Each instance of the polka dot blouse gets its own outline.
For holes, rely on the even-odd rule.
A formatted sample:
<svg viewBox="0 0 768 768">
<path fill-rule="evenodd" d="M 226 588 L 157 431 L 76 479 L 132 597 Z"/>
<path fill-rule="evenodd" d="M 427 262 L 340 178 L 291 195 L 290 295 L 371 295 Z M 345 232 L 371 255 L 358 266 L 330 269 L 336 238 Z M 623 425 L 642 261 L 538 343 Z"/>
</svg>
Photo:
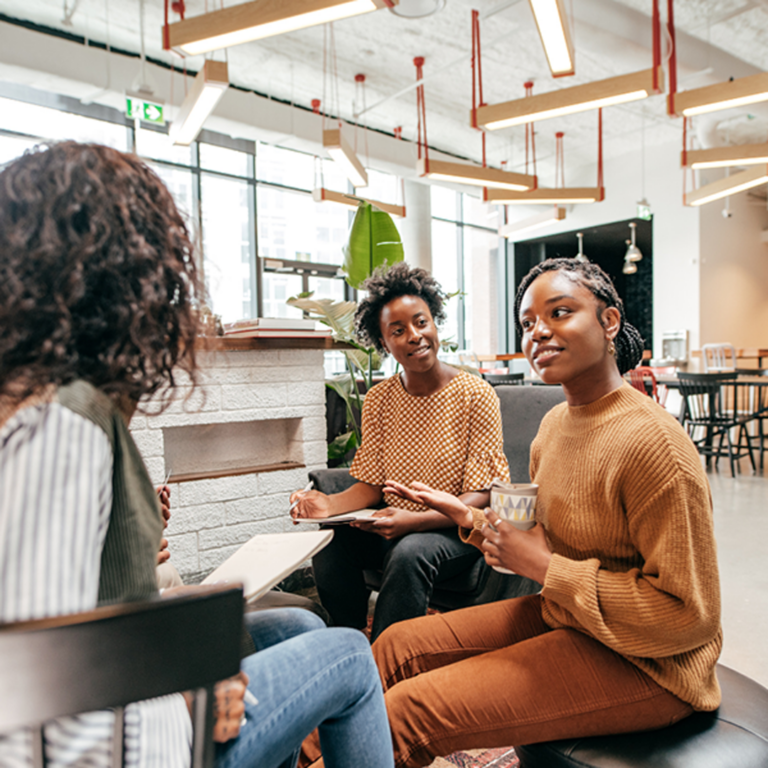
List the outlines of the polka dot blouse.
<svg viewBox="0 0 768 768">
<path fill-rule="evenodd" d="M 491 386 L 475 375 L 461 370 L 444 388 L 427 397 L 411 396 L 405 389 L 398 374 L 374 386 L 365 397 L 362 418 L 362 443 L 355 456 L 350 472 L 358 480 L 374 485 L 383 485 L 387 479 L 408 485 L 415 480 L 455 495 L 489 488 L 494 477 L 509 481 L 509 470 L 503 450 L 502 426 L 499 401 Z M 420 511 L 426 507 L 385 493 L 384 502 L 390 505 Z"/>
</svg>

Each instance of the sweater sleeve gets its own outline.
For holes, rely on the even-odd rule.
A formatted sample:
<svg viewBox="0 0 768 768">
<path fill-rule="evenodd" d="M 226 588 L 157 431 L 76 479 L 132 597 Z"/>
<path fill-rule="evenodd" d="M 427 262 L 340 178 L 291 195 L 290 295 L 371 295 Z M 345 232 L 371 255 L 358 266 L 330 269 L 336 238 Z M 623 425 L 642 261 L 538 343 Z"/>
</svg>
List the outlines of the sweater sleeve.
<svg viewBox="0 0 768 768">
<path fill-rule="evenodd" d="M 597 558 L 574 560 L 554 553 L 543 586 L 545 618 L 550 624 L 580 628 L 622 655 L 657 658 L 679 654 L 699 648 L 716 637 L 720 629 L 720 594 L 714 542 L 711 500 L 706 482 L 681 466 L 671 479 L 654 493 L 627 509 L 627 516 L 633 541 L 644 562 L 641 567 L 622 572 L 608 571 Z"/>
<path fill-rule="evenodd" d="M 467 458 L 462 486 L 462 493 L 489 489 L 495 478 L 509 482 L 509 468 L 503 448 L 503 438 L 500 406 L 498 397 L 490 386 L 485 383 L 471 399 L 470 425 Z"/>
</svg>

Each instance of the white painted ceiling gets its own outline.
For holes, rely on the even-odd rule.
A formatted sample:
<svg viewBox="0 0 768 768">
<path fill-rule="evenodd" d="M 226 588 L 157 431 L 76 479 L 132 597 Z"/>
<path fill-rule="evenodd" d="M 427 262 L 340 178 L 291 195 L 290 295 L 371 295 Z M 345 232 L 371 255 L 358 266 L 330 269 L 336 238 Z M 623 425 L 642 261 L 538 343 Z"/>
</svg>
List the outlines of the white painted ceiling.
<svg viewBox="0 0 768 768">
<path fill-rule="evenodd" d="M 385 10 L 334 23 L 335 67 L 324 72 L 324 50 L 330 55 L 327 27 L 316 27 L 235 47 L 227 51 L 232 84 L 309 108 L 312 98 L 323 98 L 326 109 L 351 121 L 355 110 L 355 74 L 366 74 L 365 102 L 370 106 L 415 81 L 414 56 L 425 56 L 427 122 L 430 146 L 478 161 L 481 155 L 481 135 L 470 127 L 471 81 L 469 60 L 471 8 L 477 7 L 483 15 L 503 5 L 509 6 L 482 21 L 484 98 L 488 104 L 524 96 L 523 82 L 531 78 L 538 93 L 651 67 L 651 0 L 565 0 L 572 15 L 576 54 L 576 76 L 552 80 L 527 1 L 504 3 L 499 0 L 447 0 L 445 7 L 433 16 L 417 19 L 401 18 Z M 676 0 L 675 7 L 681 88 L 695 87 L 768 69 L 768 0 Z M 0 0 L 1 14 L 78 35 L 128 51 L 140 52 L 140 0 Z M 666 117 L 663 95 L 604 111 L 605 155 L 615 157 L 681 138 L 681 121 Z M 554 185 L 554 132 L 565 131 L 566 184 L 586 181 L 581 170 L 594 164 L 597 152 L 596 113 L 587 113 L 536 124 L 540 180 L 543 186 Z M 397 126 L 403 126 L 403 138 L 416 138 L 415 92 L 411 91 L 368 112 L 360 121 L 389 133 Z M 750 111 L 730 112 L 729 121 L 719 126 L 719 138 L 733 142 L 762 141 L 768 137 L 768 109 L 753 106 Z M 488 134 L 488 162 L 494 166 L 507 159 L 510 170 L 524 167 L 524 129 L 520 127 Z M 180 66 L 180 60 L 161 49 L 162 0 L 143 0 L 146 56 Z M 221 0 L 187 0 L 188 18 L 218 7 Z M 201 57 L 187 60 L 191 71 L 200 68 Z M 69 25 L 63 22 L 66 12 L 70 12 Z"/>
</svg>

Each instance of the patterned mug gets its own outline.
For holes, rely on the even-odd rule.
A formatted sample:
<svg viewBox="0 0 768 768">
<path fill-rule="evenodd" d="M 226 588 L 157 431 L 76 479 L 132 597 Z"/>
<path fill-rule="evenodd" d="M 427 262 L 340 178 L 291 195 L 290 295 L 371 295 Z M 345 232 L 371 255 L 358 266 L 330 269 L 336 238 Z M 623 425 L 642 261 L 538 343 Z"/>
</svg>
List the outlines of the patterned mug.
<svg viewBox="0 0 768 768">
<path fill-rule="evenodd" d="M 534 527 L 538 485 L 529 483 L 514 484 L 494 481 L 491 488 L 491 507 L 498 516 L 520 530 L 527 530 Z M 514 574 L 514 572 L 501 566 L 492 566 L 496 571 L 506 574 Z"/>
</svg>

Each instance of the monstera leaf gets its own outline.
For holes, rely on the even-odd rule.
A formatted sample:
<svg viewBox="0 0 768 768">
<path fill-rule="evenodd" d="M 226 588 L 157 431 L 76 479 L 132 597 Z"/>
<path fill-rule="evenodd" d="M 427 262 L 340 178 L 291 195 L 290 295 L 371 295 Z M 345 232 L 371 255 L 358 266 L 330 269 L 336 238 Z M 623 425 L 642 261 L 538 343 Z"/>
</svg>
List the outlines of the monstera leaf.
<svg viewBox="0 0 768 768">
<path fill-rule="evenodd" d="M 361 202 L 350 230 L 348 241 L 343 250 L 345 258 L 343 268 L 347 275 L 347 282 L 356 289 L 379 267 L 386 263 L 390 266 L 404 259 L 403 245 L 398 231 L 390 215 L 366 202 Z"/>
<path fill-rule="evenodd" d="M 350 301 L 336 302 L 330 299 L 312 299 L 312 292 L 300 294 L 287 300 L 287 304 L 298 308 L 315 316 L 319 320 L 330 327 L 340 340 L 347 340 L 352 337 L 354 315 L 357 308 L 356 302 Z"/>
</svg>

